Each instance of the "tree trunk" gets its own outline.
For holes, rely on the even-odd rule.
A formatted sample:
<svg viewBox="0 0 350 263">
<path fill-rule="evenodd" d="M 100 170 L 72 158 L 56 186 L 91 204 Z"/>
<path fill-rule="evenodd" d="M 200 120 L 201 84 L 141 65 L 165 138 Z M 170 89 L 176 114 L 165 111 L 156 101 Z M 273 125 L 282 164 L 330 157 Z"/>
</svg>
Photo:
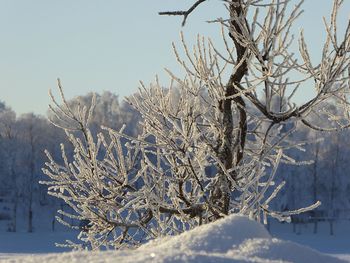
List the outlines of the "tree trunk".
<svg viewBox="0 0 350 263">
<path fill-rule="evenodd" d="M 336 191 L 336 176 L 338 163 L 339 153 L 339 140 L 338 136 L 340 136 L 337 134 L 335 145 L 336 149 L 335 150 L 335 154 L 332 165 L 332 172 L 331 176 L 332 180 L 331 182 L 330 201 L 330 206 L 331 215 L 328 217 L 330 217 L 331 227 L 331 235 L 333 232 L 333 221 L 335 217 L 335 210 L 334 203 Z"/>
<path fill-rule="evenodd" d="M 13 202 L 12 218 L 10 228 L 9 226 L 9 231 L 12 232 L 16 232 L 17 230 L 17 213 L 18 201 L 18 197 L 17 192 L 16 190 L 15 196 Z"/>
<path fill-rule="evenodd" d="M 33 125 L 34 124 L 30 123 L 29 132 L 29 137 L 31 150 L 30 163 L 30 169 L 29 188 L 29 200 L 28 219 L 28 232 L 33 232 L 33 206 L 32 208 L 33 200 L 33 185 L 34 181 L 35 165 L 35 149 L 34 140 Z"/>
<path fill-rule="evenodd" d="M 11 162 L 11 177 L 13 181 L 13 201 L 12 199 L 13 205 L 12 220 L 10 228 L 11 233 L 12 232 L 16 232 L 17 230 L 17 217 L 18 199 L 18 191 L 16 174 L 14 169 L 15 161 L 15 156 L 13 156 Z"/>
<path fill-rule="evenodd" d="M 246 106 L 245 102 L 241 96 L 231 97 L 241 92 L 238 88 L 243 77 L 247 71 L 247 64 L 245 54 L 248 49 L 235 39 L 230 32 L 230 36 L 235 45 L 237 58 L 237 64 L 241 65 L 232 74 L 226 86 L 225 99 L 219 103 L 223 116 L 224 137 L 221 143 L 219 155 L 221 161 L 224 165 L 226 170 L 238 165 L 242 159 L 244 150 L 247 130 L 247 123 Z M 220 204 L 223 215 L 229 213 L 230 202 L 232 189 L 231 188 L 230 180 L 221 171 L 219 183 L 216 190 L 217 193 L 214 199 L 222 199 L 214 201 L 221 203 Z M 230 9 L 231 26 L 231 30 L 239 34 L 243 34 L 240 26 L 235 19 L 236 17 L 241 15 L 243 11 L 240 4 L 242 0 L 232 0 L 229 5 Z M 232 103 L 233 101 L 238 113 L 239 124 L 237 133 L 234 135 L 234 125 Z M 233 180 L 237 179 L 237 173 L 232 171 L 231 176 Z"/>
<path fill-rule="evenodd" d="M 315 148 L 315 158 L 313 166 L 313 202 L 315 203 L 318 201 L 317 184 L 318 183 L 317 176 L 318 156 L 319 154 L 319 145 L 317 141 L 317 139 L 318 137 L 316 133 L 316 140 L 315 138 L 316 143 Z M 314 227 L 313 232 L 315 235 L 318 231 L 318 219 L 316 214 L 315 213 L 314 222 Z"/>
</svg>

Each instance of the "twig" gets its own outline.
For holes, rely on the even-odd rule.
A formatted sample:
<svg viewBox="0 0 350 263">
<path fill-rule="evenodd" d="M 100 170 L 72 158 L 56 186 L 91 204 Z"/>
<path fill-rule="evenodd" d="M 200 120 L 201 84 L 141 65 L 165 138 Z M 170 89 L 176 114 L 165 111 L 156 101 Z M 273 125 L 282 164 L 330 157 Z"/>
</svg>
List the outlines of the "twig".
<svg viewBox="0 0 350 263">
<path fill-rule="evenodd" d="M 185 26 L 186 21 L 188 16 L 202 3 L 206 1 L 207 0 L 198 0 L 186 11 L 170 11 L 160 12 L 157 14 L 162 15 L 177 16 L 181 16 L 185 17 L 183 19 L 182 26 Z"/>
</svg>

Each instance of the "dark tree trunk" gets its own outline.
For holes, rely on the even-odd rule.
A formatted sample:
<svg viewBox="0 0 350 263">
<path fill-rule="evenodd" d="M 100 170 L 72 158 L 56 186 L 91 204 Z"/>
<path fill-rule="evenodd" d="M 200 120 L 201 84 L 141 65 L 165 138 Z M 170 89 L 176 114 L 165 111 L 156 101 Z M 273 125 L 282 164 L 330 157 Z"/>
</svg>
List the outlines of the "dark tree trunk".
<svg viewBox="0 0 350 263">
<path fill-rule="evenodd" d="M 34 136 L 33 125 L 34 124 L 30 123 L 29 130 L 29 140 L 31 153 L 30 160 L 30 169 L 29 188 L 29 198 L 28 203 L 29 201 L 28 214 L 28 232 L 33 232 L 33 186 L 34 182 L 35 164 L 35 149 Z"/>
<path fill-rule="evenodd" d="M 317 189 L 318 191 L 317 185 L 318 181 L 317 174 L 319 149 L 319 145 L 320 144 L 316 143 L 315 148 L 315 158 L 313 166 L 313 201 L 315 204 L 318 200 L 318 196 Z M 317 214 L 314 219 L 314 227 L 313 231 L 315 235 L 318 231 L 318 221 Z M 317 134 L 316 136 L 316 142 L 317 140 Z"/>
<path fill-rule="evenodd" d="M 241 65 L 232 74 L 226 86 L 225 96 L 226 98 L 220 102 L 220 107 L 223 113 L 224 138 L 221 143 L 220 152 L 220 157 L 221 161 L 224 165 L 226 170 L 238 165 L 243 158 L 243 154 L 245 145 L 247 129 L 246 103 L 240 95 L 233 97 L 232 96 L 239 94 L 240 83 L 243 77 L 247 72 L 247 65 L 246 56 L 247 48 L 245 47 L 230 33 L 230 36 L 235 45 L 237 60 L 237 65 Z M 243 12 L 241 4 L 241 0 L 232 0 L 229 5 L 230 9 L 231 26 L 231 30 L 238 34 L 242 34 L 242 30 L 234 18 L 240 16 Z M 226 188 L 229 189 L 224 193 L 221 192 L 222 187 L 218 190 L 223 214 L 228 214 L 231 196 L 231 190 L 230 180 L 222 174 L 220 175 L 224 178 L 219 184 L 227 184 Z M 238 130 L 235 135 L 234 127 L 233 105 L 238 113 Z M 237 180 L 237 175 L 234 171 L 231 175 L 233 180 Z"/>
</svg>

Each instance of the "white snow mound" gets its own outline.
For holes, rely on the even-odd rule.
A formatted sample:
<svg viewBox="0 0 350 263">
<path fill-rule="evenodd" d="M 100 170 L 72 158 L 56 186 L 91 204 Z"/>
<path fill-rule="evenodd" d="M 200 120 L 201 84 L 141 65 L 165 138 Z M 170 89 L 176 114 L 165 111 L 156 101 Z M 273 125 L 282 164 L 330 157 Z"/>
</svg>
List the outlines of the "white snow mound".
<svg viewBox="0 0 350 263">
<path fill-rule="evenodd" d="M 274 262 L 321 263 L 329 263 L 346 262 L 339 259 L 328 256 L 306 247 L 290 242 L 272 238 L 262 225 L 243 216 L 235 215 L 231 215 L 213 223 L 201 226 L 177 236 L 164 238 L 153 241 L 135 250 L 112 251 L 102 252 L 70 252 L 70 253 L 24 256 L 9 257 L 8 259 L 2 259 L 1 262 L 58 262 L 62 263 L 69 262 L 161 262 L 198 262 L 202 263 L 211 262 L 257 262 L 261 263 Z"/>
</svg>

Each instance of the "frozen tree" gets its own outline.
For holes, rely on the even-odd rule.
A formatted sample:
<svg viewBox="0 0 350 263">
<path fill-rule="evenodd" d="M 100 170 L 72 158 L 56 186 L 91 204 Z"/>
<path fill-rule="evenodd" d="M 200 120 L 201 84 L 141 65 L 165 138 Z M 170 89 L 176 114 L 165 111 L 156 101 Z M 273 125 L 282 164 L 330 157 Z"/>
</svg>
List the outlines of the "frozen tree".
<svg viewBox="0 0 350 263">
<path fill-rule="evenodd" d="M 16 232 L 17 228 L 17 212 L 19 197 L 21 191 L 19 183 L 18 177 L 15 170 L 16 170 L 18 150 L 17 151 L 18 144 L 17 142 L 18 132 L 16 120 L 16 115 L 14 111 L 1 102 L 0 103 L 0 154 L 1 158 L 0 175 L 1 184 L 0 191 L 0 196 L 9 196 L 12 204 L 11 218 L 11 222 L 9 223 L 8 230 L 12 232 Z M 6 193 L 7 189 L 11 189 L 11 193 Z"/>
<path fill-rule="evenodd" d="M 40 168 L 43 164 L 44 157 L 42 151 L 46 147 L 45 142 L 45 133 L 47 132 L 48 124 L 47 120 L 32 113 L 20 115 L 17 121 L 19 142 L 21 146 L 21 150 L 17 157 L 19 165 L 21 168 L 17 173 L 20 177 L 22 182 L 23 196 L 23 203 L 25 207 L 27 217 L 27 232 L 34 232 L 33 222 L 34 212 L 34 207 L 37 202 L 39 195 L 39 186 L 38 182 L 40 173 Z"/>
<path fill-rule="evenodd" d="M 291 32 L 293 24 L 302 13 L 302 0 L 292 6 L 294 1 L 264 0 L 227 0 L 228 17 L 212 20 L 221 26 L 223 49 L 217 48 L 211 39 L 198 38 L 195 46 L 190 50 L 182 36 L 182 52 L 174 46 L 175 56 L 186 76 L 180 78 L 167 69 L 171 82 L 165 90 L 157 80 L 148 87 L 142 83 L 138 94 L 127 100 L 142 115 L 142 133 L 137 137 L 131 137 L 124 133 L 124 127 L 118 130 L 102 127 L 103 131 L 95 137 L 89 127 L 93 114 L 96 96 L 88 108 L 84 105 L 70 106 L 64 96 L 59 82 L 62 102 L 58 102 L 53 96 L 51 109 L 54 114 L 53 123 L 64 129 L 74 149 L 73 162 L 62 147 L 62 162 L 56 161 L 47 153 L 49 160 L 44 171 L 51 179 L 45 182 L 49 187 L 49 194 L 63 199 L 76 213 L 70 214 L 61 211 L 65 216 L 88 221 L 78 237 L 94 250 L 102 246 L 116 248 L 139 245 L 145 240 L 159 236 L 175 234 L 204 223 L 208 223 L 231 213 L 240 213 L 259 221 L 267 222 L 267 216 L 288 221 L 291 216 L 317 207 L 321 203 L 317 202 L 304 208 L 281 212 L 270 209 L 269 204 L 284 185 L 284 181 L 276 185 L 274 179 L 279 163 L 298 165 L 310 162 L 296 159 L 290 153 L 296 150 L 303 151 L 304 142 L 296 141 L 293 135 L 301 127 L 324 131 L 343 129 L 349 126 L 349 112 L 347 91 L 349 87 L 350 24 L 343 33 L 337 31 L 337 15 L 343 1 L 335 0 L 329 21 L 323 19 L 327 35 L 319 61 L 312 61 L 302 31 L 298 40 L 299 54 L 293 50 L 294 37 Z M 197 0 L 187 11 L 161 11 L 161 15 L 183 16 L 183 25 L 199 5 L 205 4 L 206 0 Z M 314 90 L 314 97 L 302 105 L 294 104 L 294 96 L 299 88 L 309 88 Z M 336 114 L 328 109 L 325 102 L 332 98 L 336 103 L 338 110 Z M 325 116 L 328 121 L 321 126 L 312 121 Z"/>
</svg>

